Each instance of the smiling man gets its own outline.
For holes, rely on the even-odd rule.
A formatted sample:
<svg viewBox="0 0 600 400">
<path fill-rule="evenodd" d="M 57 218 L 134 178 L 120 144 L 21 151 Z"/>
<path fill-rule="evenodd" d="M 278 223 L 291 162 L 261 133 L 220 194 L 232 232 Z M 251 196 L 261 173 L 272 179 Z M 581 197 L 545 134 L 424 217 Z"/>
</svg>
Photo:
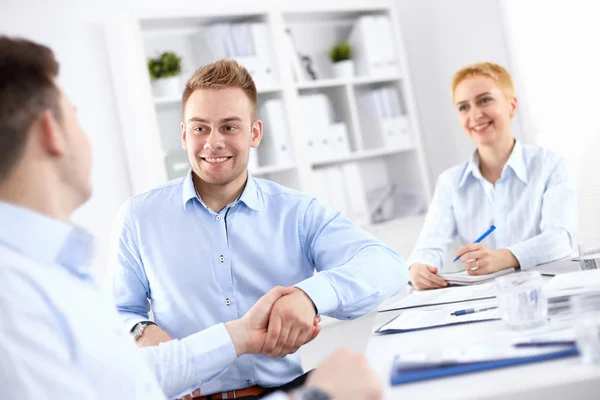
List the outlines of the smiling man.
<svg viewBox="0 0 600 400">
<path fill-rule="evenodd" d="M 468 273 L 474 275 L 487 274 L 509 268 L 528 269 L 540 264 L 569 256 L 573 248 L 577 222 L 577 207 L 574 188 L 569 179 L 565 161 L 546 149 L 522 144 L 512 136 L 511 121 L 517 111 L 517 100 L 511 75 L 501 66 L 486 61 L 467 66 L 456 73 L 452 83 L 452 97 L 461 127 L 477 147 L 471 159 L 445 171 L 440 175 L 424 226 L 409 261 L 411 282 L 416 289 L 428 289 L 446 286 L 446 282 L 436 274 L 441 269 L 446 251 L 457 235 L 464 245 L 458 249 L 457 254 Z M 481 243 L 470 244 L 493 224 L 498 228 Z"/>
<path fill-rule="evenodd" d="M 301 383 L 305 377 L 296 350 L 318 334 L 318 315 L 328 315 L 342 319 L 356 318 L 373 309 L 384 299 L 396 293 L 407 283 L 408 275 L 406 264 L 398 254 L 353 224 L 339 213 L 330 210 L 311 197 L 269 181 L 252 177 L 247 168 L 250 148 L 259 146 L 263 132 L 262 122 L 257 117 L 257 94 L 255 85 L 247 71 L 233 60 L 222 60 L 198 69 L 188 81 L 183 96 L 182 145 L 187 151 L 191 168 L 187 176 L 134 197 L 124 204 L 116 225 L 114 252 L 111 259 L 113 293 L 127 330 L 133 330 L 141 347 L 183 337 L 209 326 L 239 318 L 263 295 L 276 285 L 294 286 L 294 292 L 275 302 L 269 320 L 267 336 L 260 355 L 248 355 L 238 358 L 225 373 L 212 381 L 201 385 L 201 393 L 224 397 L 221 392 L 234 390 L 236 398 L 262 395 L 277 387 L 287 389 Z M 151 303 L 155 321 L 148 322 Z M 308 120 L 305 129 L 312 129 Z"/>
</svg>

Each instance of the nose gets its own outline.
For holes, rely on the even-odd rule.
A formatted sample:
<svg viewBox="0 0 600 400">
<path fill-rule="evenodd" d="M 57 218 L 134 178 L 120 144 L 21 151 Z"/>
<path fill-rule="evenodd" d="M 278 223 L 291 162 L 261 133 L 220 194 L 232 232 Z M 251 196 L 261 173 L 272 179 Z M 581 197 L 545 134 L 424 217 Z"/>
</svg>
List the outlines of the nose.
<svg viewBox="0 0 600 400">
<path fill-rule="evenodd" d="M 470 119 L 474 122 L 481 118 L 483 115 L 480 108 L 475 106 L 476 107 L 472 107 L 470 111 Z"/>
<path fill-rule="evenodd" d="M 206 141 L 203 147 L 205 150 L 214 151 L 221 149 L 223 149 L 225 146 L 222 133 L 217 130 L 213 130 L 207 137 Z"/>
</svg>

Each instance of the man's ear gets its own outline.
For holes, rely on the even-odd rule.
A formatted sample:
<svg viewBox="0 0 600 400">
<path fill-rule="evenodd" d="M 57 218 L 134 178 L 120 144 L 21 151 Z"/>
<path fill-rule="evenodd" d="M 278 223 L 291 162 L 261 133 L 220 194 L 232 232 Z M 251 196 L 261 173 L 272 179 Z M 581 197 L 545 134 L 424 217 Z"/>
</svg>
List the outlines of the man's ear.
<svg viewBox="0 0 600 400">
<path fill-rule="evenodd" d="M 257 148 L 262 138 L 263 132 L 263 124 L 261 120 L 257 120 L 253 123 L 252 127 L 251 146 L 253 148 Z"/>
<path fill-rule="evenodd" d="M 45 151 L 54 156 L 63 156 L 65 152 L 65 142 L 64 131 L 51 110 L 47 109 L 40 116 L 34 125 L 35 132 L 40 141 L 41 146 Z"/>
<path fill-rule="evenodd" d="M 183 149 L 187 150 L 187 146 L 186 129 L 185 125 L 182 121 L 180 125 L 181 133 L 181 145 Z"/>
<path fill-rule="evenodd" d="M 511 118 L 515 116 L 517 112 L 518 106 L 518 100 L 514 95 L 510 100 L 510 116 Z"/>
</svg>

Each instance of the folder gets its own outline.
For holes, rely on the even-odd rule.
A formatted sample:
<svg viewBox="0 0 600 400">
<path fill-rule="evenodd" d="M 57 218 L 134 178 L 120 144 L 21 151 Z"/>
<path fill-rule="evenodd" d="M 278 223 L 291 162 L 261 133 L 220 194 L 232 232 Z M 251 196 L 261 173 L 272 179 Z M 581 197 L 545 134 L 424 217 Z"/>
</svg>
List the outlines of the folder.
<svg viewBox="0 0 600 400">
<path fill-rule="evenodd" d="M 489 310 L 468 314 L 457 316 L 452 315 L 451 309 L 431 310 L 408 310 L 404 311 L 394 318 L 387 322 L 375 331 L 375 333 L 386 334 L 391 334 L 404 333 L 424 330 L 435 329 L 443 327 L 461 325 L 473 323 L 492 321 L 501 319 L 499 308 L 495 308 Z"/>
<path fill-rule="evenodd" d="M 311 95 L 301 95 L 299 99 L 302 116 L 307 121 L 311 121 L 311 128 L 307 130 L 305 139 L 307 140 L 310 153 L 310 157 L 312 161 L 321 161 L 330 159 L 332 156 L 332 142 L 330 141 L 331 107 L 328 96 L 324 94 L 313 94 Z"/>
<path fill-rule="evenodd" d="M 258 155 L 261 166 L 289 164 L 293 162 L 292 150 L 289 142 L 288 127 L 285 117 L 284 106 L 281 99 L 269 99 L 262 104 L 259 109 L 259 118 L 264 122 L 264 132 L 262 141 L 258 149 Z"/>
<path fill-rule="evenodd" d="M 356 162 L 342 164 L 341 169 L 347 203 L 348 218 L 356 224 L 360 226 L 368 225 L 371 221 L 369 211 L 364 184 L 362 178 L 360 168 Z"/>
<path fill-rule="evenodd" d="M 347 127 L 345 122 L 338 122 L 330 125 L 329 134 L 329 140 L 333 157 L 334 158 L 338 158 L 343 157 L 349 155 L 351 151 L 350 146 Z"/>
<path fill-rule="evenodd" d="M 392 365 L 391 378 L 391 385 L 397 385 L 422 381 L 437 378 L 441 378 L 501 368 L 576 356 L 580 354 L 577 347 L 572 345 L 545 348 L 548 350 L 538 354 L 529 355 L 527 351 L 523 352 L 527 355 L 502 358 L 493 358 L 488 360 L 474 361 L 455 361 L 451 360 L 429 361 L 423 361 L 403 362 L 401 356 L 396 356 Z"/>
</svg>

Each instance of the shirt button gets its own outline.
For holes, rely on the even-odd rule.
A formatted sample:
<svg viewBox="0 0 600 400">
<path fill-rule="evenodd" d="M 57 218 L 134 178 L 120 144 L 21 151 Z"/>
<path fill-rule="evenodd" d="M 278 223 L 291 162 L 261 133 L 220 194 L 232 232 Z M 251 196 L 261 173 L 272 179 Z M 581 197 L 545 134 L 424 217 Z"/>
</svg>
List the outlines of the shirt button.
<svg viewBox="0 0 600 400">
<path fill-rule="evenodd" d="M 252 381 L 251 380 L 247 380 L 246 382 L 247 386 L 252 386 Z"/>
<path fill-rule="evenodd" d="M 217 215 L 216 218 L 217 221 L 220 221 L 221 218 L 220 215 Z"/>
<path fill-rule="evenodd" d="M 219 259 L 221 263 L 223 263 L 225 258 L 224 257 L 222 254 Z"/>
<path fill-rule="evenodd" d="M 231 303 L 230 299 L 228 297 L 225 302 L 228 307 Z"/>
</svg>

